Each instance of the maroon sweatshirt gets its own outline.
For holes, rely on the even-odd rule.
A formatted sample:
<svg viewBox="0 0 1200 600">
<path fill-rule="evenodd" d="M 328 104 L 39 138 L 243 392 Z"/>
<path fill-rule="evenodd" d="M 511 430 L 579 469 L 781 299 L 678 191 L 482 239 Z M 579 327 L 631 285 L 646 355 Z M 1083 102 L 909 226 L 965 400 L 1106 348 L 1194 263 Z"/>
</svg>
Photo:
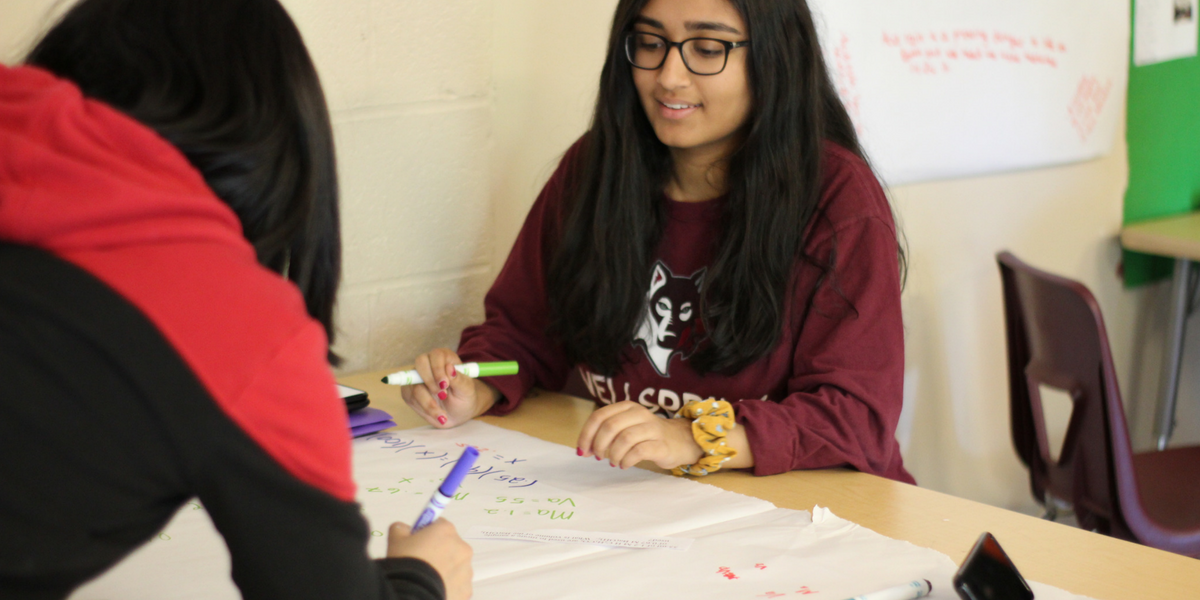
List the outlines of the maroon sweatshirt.
<svg viewBox="0 0 1200 600">
<path fill-rule="evenodd" d="M 599 404 L 633 400 L 665 416 L 674 416 L 687 401 L 715 397 L 733 403 L 738 423 L 746 428 L 759 476 L 794 470 L 846 466 L 911 484 L 915 481 L 904 468 L 895 432 L 902 406 L 904 352 L 897 236 L 888 201 L 870 169 L 860 158 L 832 143 L 826 145 L 820 207 L 805 236 L 805 251 L 824 265 L 834 256 L 833 272 L 820 283 L 822 270 L 810 265 L 798 264 L 779 342 L 770 353 L 733 375 L 698 374 L 689 363 L 690 338 L 698 331 L 699 289 L 721 230 L 723 198 L 689 203 L 664 198 L 668 220 L 655 258 L 645 315 L 628 357 L 614 377 L 605 377 L 566 360 L 559 344 L 548 336 L 545 246 L 563 214 L 563 196 L 581 155 L 578 142 L 567 153 L 533 205 L 505 265 L 485 299 L 486 321 L 463 331 L 458 352 L 464 361 L 514 360 L 522 364 L 520 375 L 489 379 L 504 395 L 490 413 L 503 415 L 513 410 L 532 386 L 562 390 L 574 368 L 589 393 Z"/>
</svg>

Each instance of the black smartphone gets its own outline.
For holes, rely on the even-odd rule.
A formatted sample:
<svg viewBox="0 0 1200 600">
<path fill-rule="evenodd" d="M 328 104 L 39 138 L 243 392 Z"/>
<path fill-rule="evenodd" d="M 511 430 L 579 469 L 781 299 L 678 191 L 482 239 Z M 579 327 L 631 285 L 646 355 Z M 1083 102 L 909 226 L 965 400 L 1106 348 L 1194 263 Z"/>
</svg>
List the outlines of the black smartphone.
<svg viewBox="0 0 1200 600">
<path fill-rule="evenodd" d="M 338 390 L 346 405 L 347 411 L 350 412 L 364 408 L 370 403 L 366 391 L 338 384 Z"/>
<path fill-rule="evenodd" d="M 1035 596 L 1026 582 L 994 537 L 986 531 L 980 537 L 953 578 L 954 589 L 962 600 L 1032 600 Z"/>
</svg>

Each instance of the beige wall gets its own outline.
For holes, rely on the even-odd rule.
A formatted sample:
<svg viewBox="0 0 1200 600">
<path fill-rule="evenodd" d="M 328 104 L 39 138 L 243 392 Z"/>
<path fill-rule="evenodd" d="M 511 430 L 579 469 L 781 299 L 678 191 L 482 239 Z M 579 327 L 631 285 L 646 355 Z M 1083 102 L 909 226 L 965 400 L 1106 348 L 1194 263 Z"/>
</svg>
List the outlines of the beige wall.
<svg viewBox="0 0 1200 600">
<path fill-rule="evenodd" d="M 427 348 L 456 343 L 458 330 L 482 317 L 481 299 L 492 277 L 490 271 L 493 248 L 489 168 L 493 139 L 492 112 L 495 100 L 491 77 L 493 3 L 487 0 L 357 0 L 330 2 L 323 0 L 287 0 L 286 4 L 304 35 L 327 90 L 333 117 L 343 195 L 345 270 L 338 311 L 340 337 L 335 349 L 346 358 L 345 371 L 376 369 L 405 362 Z"/>
<path fill-rule="evenodd" d="M 0 4 L 0 62 L 11 64 L 18 60 L 28 49 L 44 29 L 52 15 L 53 0 L 3 0 Z"/>
<path fill-rule="evenodd" d="M 403 365 L 424 348 L 455 344 L 461 327 L 482 317 L 481 297 L 502 262 L 530 203 L 565 149 L 587 126 L 614 0 L 284 0 L 308 41 L 332 106 L 342 181 L 346 269 L 339 313 L 341 336 L 337 348 L 348 360 L 346 371 Z M 890 190 L 910 247 L 910 270 L 904 301 L 907 342 L 906 407 L 899 435 L 908 465 L 922 485 L 997 505 L 1033 512 L 1026 476 L 1009 442 L 1002 311 L 994 252 L 1007 248 L 1036 265 L 1083 281 L 1095 291 L 1107 319 L 1124 392 L 1146 398 L 1130 412 L 1138 443 L 1147 444 L 1161 350 L 1163 285 L 1124 291 L 1116 274 L 1119 256 L 1116 240 L 1127 173 L 1124 143 L 1120 140 L 1109 156 L 1092 162 L 1018 173 L 896 187 Z M 0 4 L 0 58 L 11 63 L 35 30 L 48 0 L 6 0 Z M 1183 380 L 1180 440 L 1200 441 L 1200 369 L 1190 369 Z M 1195 328 L 1188 347 L 1200 345 L 1200 327 Z"/>
</svg>

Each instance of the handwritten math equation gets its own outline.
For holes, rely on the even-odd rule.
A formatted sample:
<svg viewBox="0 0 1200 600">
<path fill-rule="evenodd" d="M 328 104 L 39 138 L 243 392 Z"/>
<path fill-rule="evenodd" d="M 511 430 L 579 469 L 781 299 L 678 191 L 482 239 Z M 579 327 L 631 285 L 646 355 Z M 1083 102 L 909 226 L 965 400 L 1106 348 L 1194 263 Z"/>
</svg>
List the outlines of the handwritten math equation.
<svg viewBox="0 0 1200 600">
<path fill-rule="evenodd" d="M 511 488 L 528 488 L 538 483 L 537 479 L 514 475 L 507 469 L 527 461 L 525 459 L 502 455 L 492 449 L 476 446 L 481 454 L 481 460 L 486 456 L 498 464 L 492 465 L 477 462 L 468 473 L 468 477 L 475 476 L 480 481 L 485 480 L 497 482 Z M 383 443 L 383 448 L 419 461 L 435 461 L 439 468 L 447 468 L 456 463 L 460 453 L 429 448 L 423 444 L 419 444 L 413 439 L 407 439 L 391 434 L 383 434 L 373 438 Z M 465 448 L 468 444 L 462 442 L 454 444 L 459 448 Z"/>
<path fill-rule="evenodd" d="M 413 482 L 413 478 L 402 478 L 395 484 L 399 487 L 375 486 L 365 488 L 365 492 L 370 493 L 377 493 L 390 495 L 401 494 L 412 494 L 426 496 L 430 494 L 431 490 L 420 486 L 409 487 L 402 485 Z M 456 501 L 461 501 L 466 499 L 470 493 L 459 491 L 452 497 Z M 430 480 L 430 482 L 434 483 L 442 481 L 442 479 Z"/>
<path fill-rule="evenodd" d="M 569 512 L 550 509 L 537 509 L 531 508 L 530 510 L 512 509 L 508 510 L 500 509 L 484 509 L 484 512 L 490 515 L 497 515 L 518 516 L 516 515 L 529 516 L 546 517 L 550 520 L 571 520 L 574 515 L 574 511 Z"/>
<path fill-rule="evenodd" d="M 1063 57 L 1068 51 L 1067 45 L 1061 40 L 1049 35 L 1020 35 L 1008 32 L 977 29 L 952 29 L 948 30 L 914 31 L 905 33 L 884 31 L 881 38 L 885 46 L 896 50 L 901 61 L 912 74 L 933 75 L 950 72 L 958 65 L 989 62 L 1001 64 L 1036 66 L 1057 69 Z"/>
<path fill-rule="evenodd" d="M 491 515 L 506 515 L 511 516 L 522 515 L 547 517 L 551 520 L 571 520 L 575 511 L 570 512 L 553 509 L 543 509 L 532 506 L 535 502 L 539 506 L 550 504 L 562 507 L 568 505 L 575 508 L 576 504 L 572 498 L 521 498 L 498 496 L 495 501 L 498 504 L 504 504 L 508 506 L 497 508 L 485 508 L 484 512 Z M 509 508 L 513 506 L 520 506 L 517 508 Z"/>
<path fill-rule="evenodd" d="M 576 507 L 576 502 L 571 497 L 555 498 L 535 498 L 495 496 L 492 503 L 506 505 L 501 507 L 487 508 L 482 509 L 486 514 L 515 516 L 519 514 L 533 516 L 544 516 L 552 520 L 571 520 L 575 511 L 558 510 L 559 508 Z M 418 485 L 408 486 L 414 483 L 414 478 L 407 477 L 399 479 L 394 486 L 374 486 L 365 488 L 365 493 L 375 493 L 388 495 L 405 494 L 427 495 L 430 491 Z M 455 502 L 461 502 L 471 497 L 471 492 L 459 491 L 454 496 Z M 438 479 L 429 482 L 442 481 Z"/>
</svg>

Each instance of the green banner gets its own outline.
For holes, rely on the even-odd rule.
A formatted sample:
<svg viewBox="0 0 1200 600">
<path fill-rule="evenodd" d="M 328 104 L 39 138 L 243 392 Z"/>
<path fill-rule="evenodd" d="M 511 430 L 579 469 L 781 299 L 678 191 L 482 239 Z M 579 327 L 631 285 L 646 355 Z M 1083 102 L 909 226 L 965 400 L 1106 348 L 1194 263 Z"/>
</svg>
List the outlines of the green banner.
<svg viewBox="0 0 1200 600">
<path fill-rule="evenodd" d="M 1139 67 L 1133 66 L 1131 53 L 1127 114 L 1129 182 L 1124 205 L 1124 223 L 1130 223 L 1189 212 L 1200 206 L 1200 58 L 1192 57 Z M 1126 286 L 1135 286 L 1169 276 L 1172 268 L 1171 259 L 1126 251 L 1123 256 Z"/>
</svg>

